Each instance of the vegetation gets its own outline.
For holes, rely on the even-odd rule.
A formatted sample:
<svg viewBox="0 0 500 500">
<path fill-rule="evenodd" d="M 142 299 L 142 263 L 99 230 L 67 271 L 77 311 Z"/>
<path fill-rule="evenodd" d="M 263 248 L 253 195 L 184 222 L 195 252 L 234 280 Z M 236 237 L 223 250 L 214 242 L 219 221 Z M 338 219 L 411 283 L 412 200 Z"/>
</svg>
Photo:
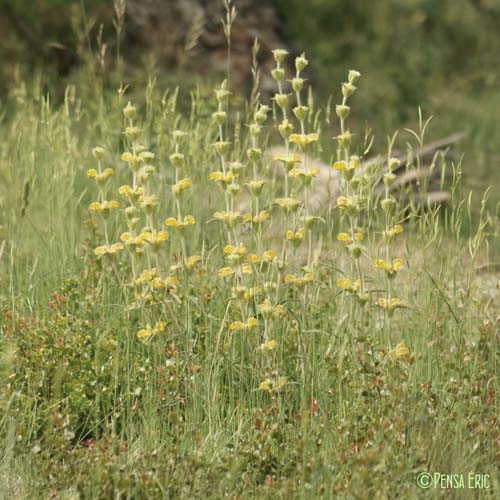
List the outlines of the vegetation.
<svg viewBox="0 0 500 500">
<path fill-rule="evenodd" d="M 451 175 L 452 205 L 425 211 L 409 200 L 410 192 L 394 189 L 399 163 L 395 150 L 413 146 L 407 169 L 422 169 L 422 149 L 429 122 L 421 114 L 416 129 L 391 136 L 385 153 L 369 163 L 373 135 L 353 127 L 352 112 L 366 76 L 350 69 L 333 105 L 320 105 L 304 76 L 309 64 L 305 54 L 291 60 L 295 73 L 287 74 L 288 53 L 274 50 L 276 93 L 270 103 L 261 103 L 255 91 L 250 102 L 233 93 L 226 79 L 210 95 L 199 89 L 186 96 L 182 90 L 164 90 L 151 78 L 139 105 L 132 102 L 139 90 L 122 85 L 110 94 L 107 80 L 95 77 L 67 87 L 61 104 L 54 104 L 37 82 L 20 81 L 2 105 L 0 155 L 0 439 L 0 489 L 7 498 L 213 498 L 236 497 L 263 498 L 420 498 L 424 492 L 416 482 L 419 473 L 489 474 L 488 488 L 450 491 L 458 498 L 494 498 L 499 486 L 500 439 L 498 422 L 499 288 L 494 273 L 499 218 L 487 208 L 487 193 L 478 199 L 479 213 L 473 216 L 473 195 L 460 199 L 461 164 L 436 158 Z M 318 212 L 314 202 L 322 172 L 316 159 L 331 152 L 328 174 L 337 179 L 328 208 Z M 430 497 L 444 493 L 438 488 L 430 488 Z"/>
</svg>

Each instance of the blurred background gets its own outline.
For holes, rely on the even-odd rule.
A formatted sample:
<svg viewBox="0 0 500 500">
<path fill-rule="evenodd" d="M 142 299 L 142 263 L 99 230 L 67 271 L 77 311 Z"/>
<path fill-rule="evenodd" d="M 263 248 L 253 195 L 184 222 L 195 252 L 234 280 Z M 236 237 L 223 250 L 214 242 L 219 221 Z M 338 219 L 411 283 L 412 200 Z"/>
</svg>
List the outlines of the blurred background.
<svg viewBox="0 0 500 500">
<path fill-rule="evenodd" d="M 430 141 L 461 130 L 468 134 L 462 148 L 466 153 L 465 169 L 467 186 L 481 189 L 500 180 L 500 95 L 499 90 L 500 0 L 376 0 L 236 0 L 237 15 L 232 34 L 231 78 L 233 86 L 248 95 L 252 85 L 252 47 L 256 37 L 260 42 L 261 92 L 264 99 L 274 92 L 272 80 L 267 76 L 273 65 L 270 49 L 285 46 L 293 55 L 305 51 L 311 63 L 308 77 L 323 104 L 333 94 L 333 103 L 339 100 L 339 84 L 352 67 L 363 74 L 353 111 L 360 125 L 367 124 L 376 131 L 380 147 L 394 130 L 417 125 L 419 105 L 425 116 L 434 115 L 429 135 Z M 23 91 L 32 82 L 50 92 L 53 100 L 61 99 L 68 84 L 79 82 L 82 87 L 100 77 L 109 91 L 115 92 L 121 82 L 132 83 L 131 90 L 145 88 L 151 74 L 155 74 L 160 86 L 176 85 L 189 89 L 198 86 L 207 89 L 225 76 L 227 48 L 221 21 L 225 11 L 221 0 L 0 0 L 0 100 Z"/>
</svg>

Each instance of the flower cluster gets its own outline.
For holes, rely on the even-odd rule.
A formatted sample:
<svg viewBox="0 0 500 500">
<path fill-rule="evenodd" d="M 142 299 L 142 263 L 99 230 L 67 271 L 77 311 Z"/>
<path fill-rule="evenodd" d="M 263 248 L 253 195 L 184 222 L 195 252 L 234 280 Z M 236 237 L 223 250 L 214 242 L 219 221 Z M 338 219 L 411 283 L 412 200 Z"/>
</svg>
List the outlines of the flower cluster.
<svg viewBox="0 0 500 500">
<path fill-rule="evenodd" d="M 307 309 L 325 289 L 325 270 L 320 260 L 321 226 L 331 225 L 331 220 L 312 214 L 311 201 L 320 171 L 311 160 L 317 153 L 321 136 L 319 122 L 313 118 L 313 105 L 304 75 L 309 62 L 303 54 L 295 59 L 295 73 L 287 80 L 284 64 L 288 52 L 275 49 L 276 67 L 271 72 L 278 88 L 272 100 L 274 125 L 283 140 L 284 150 L 273 156 L 284 176 L 284 185 L 278 186 L 266 149 L 270 128 L 268 123 L 271 107 L 254 101 L 248 111 L 244 136 L 238 124 L 231 133 L 231 93 L 226 80 L 215 91 L 216 109 L 211 113 L 208 140 L 211 150 L 200 169 L 191 169 L 190 143 L 174 118 L 167 144 L 155 154 L 142 144 L 147 140 L 135 107 L 129 103 L 124 109 L 124 150 L 121 155 L 127 180 L 103 163 L 107 153 L 100 147 L 92 151 L 98 167 L 88 170 L 87 175 L 96 183 L 98 196 L 89 207 L 100 219 L 105 240 L 93 251 L 98 258 L 108 258 L 129 299 L 126 311 L 137 317 L 136 337 L 146 345 L 155 345 L 172 330 L 192 332 L 196 318 L 192 311 L 218 296 L 226 311 L 219 318 L 210 316 L 224 336 L 224 348 L 244 359 L 247 353 L 258 351 L 255 372 L 261 381 L 259 388 L 276 400 L 288 381 L 278 364 L 286 349 L 295 349 L 301 374 L 306 374 L 307 344 L 297 340 L 299 325 L 287 304 L 293 303 Z M 392 284 L 406 260 L 392 255 L 391 249 L 403 229 L 396 216 L 395 203 L 389 192 L 397 162 L 390 158 L 388 172 L 383 175 L 386 192 L 381 204 L 387 222 L 381 233 L 386 256 L 370 257 L 372 187 L 378 173 L 364 168 L 360 156 L 354 153 L 353 135 L 345 124 L 350 112 L 349 103 L 360 77 L 358 72 L 350 70 L 347 82 L 342 84 L 342 103 L 335 107 L 340 123 L 340 133 L 336 136 L 337 156 L 331 167 L 340 181 L 340 190 L 332 203 L 341 226 L 335 238 L 350 265 L 335 282 L 342 297 L 341 305 L 357 303 L 361 309 L 348 308 L 353 327 L 363 334 L 368 306 L 379 307 L 389 319 L 399 309 L 406 307 L 403 301 L 393 296 Z M 387 290 L 382 297 L 379 289 L 369 291 L 364 261 L 384 272 Z M 189 194 L 196 186 L 196 175 L 201 175 L 210 193 L 203 207 L 191 206 Z M 112 180 L 117 177 L 119 186 L 112 192 Z M 189 254 L 199 242 L 203 242 L 197 253 Z M 158 153 L 166 167 L 158 168 Z M 213 206 L 207 201 L 219 192 Z M 131 273 L 127 278 L 120 277 L 120 272 Z"/>
</svg>

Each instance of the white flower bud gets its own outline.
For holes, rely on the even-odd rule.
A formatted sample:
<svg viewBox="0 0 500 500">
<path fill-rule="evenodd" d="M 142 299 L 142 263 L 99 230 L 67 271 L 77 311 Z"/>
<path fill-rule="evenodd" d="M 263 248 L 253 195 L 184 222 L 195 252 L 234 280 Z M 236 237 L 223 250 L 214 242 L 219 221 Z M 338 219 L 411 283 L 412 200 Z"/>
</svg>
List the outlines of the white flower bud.
<svg viewBox="0 0 500 500">
<path fill-rule="evenodd" d="M 350 112 L 350 107 L 346 105 L 337 105 L 336 108 L 336 112 L 337 116 L 341 119 L 346 119 Z"/>
<path fill-rule="evenodd" d="M 391 158 L 388 163 L 388 167 L 391 172 L 392 172 L 397 169 L 400 165 L 401 163 L 399 159 L 395 158 Z"/>
<path fill-rule="evenodd" d="M 357 82 L 361 76 L 361 73 L 355 70 L 350 70 L 348 75 L 348 79 L 349 83 L 353 84 Z"/>
<path fill-rule="evenodd" d="M 222 111 L 217 111 L 212 114 L 212 117 L 215 123 L 220 126 L 224 124 L 226 120 L 227 116 L 226 112 Z"/>
<path fill-rule="evenodd" d="M 292 87 L 295 92 L 301 92 L 303 88 L 305 80 L 304 79 L 299 77 L 296 77 L 292 79 Z"/>
<path fill-rule="evenodd" d="M 172 165 L 176 168 L 181 168 L 184 164 L 184 155 L 180 153 L 174 153 L 169 156 Z"/>
<path fill-rule="evenodd" d="M 271 74 L 275 81 L 279 83 L 283 82 L 285 76 L 285 72 L 283 68 L 276 68 L 271 71 Z"/>
<path fill-rule="evenodd" d="M 396 176 L 394 173 L 390 172 L 389 172 L 383 175 L 383 181 L 386 187 L 390 187 L 394 182 L 395 178 L 396 180 Z"/>
<path fill-rule="evenodd" d="M 129 101 L 126 106 L 123 110 L 124 116 L 129 119 L 131 119 L 135 118 L 136 114 L 136 109 Z"/>
<path fill-rule="evenodd" d="M 250 133 L 253 137 L 258 137 L 260 134 L 262 130 L 262 127 L 257 123 L 253 123 L 249 125 L 249 129 Z"/>
<path fill-rule="evenodd" d="M 343 96 L 347 99 L 349 97 L 354 94 L 354 93 L 357 89 L 357 87 L 351 83 L 343 83 L 342 86 L 342 92 Z"/>
<path fill-rule="evenodd" d="M 296 117 L 299 121 L 304 121 L 307 115 L 309 108 L 306 106 L 298 106 L 293 109 L 293 112 Z"/>
<path fill-rule="evenodd" d="M 281 94 L 277 93 L 279 94 L 275 94 L 274 99 L 278 105 L 281 109 L 286 109 L 288 106 L 288 95 L 286 94 Z"/>
<path fill-rule="evenodd" d="M 102 159 L 105 153 L 105 152 L 104 148 L 100 147 L 96 147 L 92 149 L 92 153 L 95 159 L 98 160 Z"/>
<path fill-rule="evenodd" d="M 308 65 L 308 61 L 305 56 L 305 54 L 300 55 L 302 56 L 296 58 L 295 61 L 295 66 L 297 71 L 300 72 Z"/>
<path fill-rule="evenodd" d="M 276 49 L 272 51 L 275 60 L 278 65 L 279 65 L 283 62 L 285 58 L 289 53 L 289 52 L 283 49 Z"/>
</svg>

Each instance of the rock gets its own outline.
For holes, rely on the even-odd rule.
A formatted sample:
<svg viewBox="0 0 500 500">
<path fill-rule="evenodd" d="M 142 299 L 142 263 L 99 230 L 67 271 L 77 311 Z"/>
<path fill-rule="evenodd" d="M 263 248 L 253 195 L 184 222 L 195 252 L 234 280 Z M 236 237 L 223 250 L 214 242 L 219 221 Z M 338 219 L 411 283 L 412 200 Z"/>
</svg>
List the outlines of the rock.
<svg viewBox="0 0 500 500">
<path fill-rule="evenodd" d="M 131 52 L 148 50 L 153 54 L 159 66 L 166 68 L 180 67 L 194 69 L 200 74 L 208 74 L 215 71 L 225 75 L 227 67 L 227 46 L 222 24 L 222 20 L 225 15 L 224 7 L 221 0 L 128 0 L 127 5 L 127 17 L 124 44 Z M 264 0 L 258 3 L 253 0 L 241 0 L 236 3 L 237 15 L 232 27 L 231 48 L 231 68 L 232 86 L 235 91 L 249 96 L 252 85 L 252 49 L 255 38 L 259 40 L 261 47 L 258 58 L 258 62 L 261 69 L 261 91 L 268 96 L 275 92 L 274 82 L 269 75 L 274 65 L 274 61 L 271 50 L 275 48 L 286 48 L 280 29 L 281 23 L 277 13 L 271 2 Z"/>
</svg>

